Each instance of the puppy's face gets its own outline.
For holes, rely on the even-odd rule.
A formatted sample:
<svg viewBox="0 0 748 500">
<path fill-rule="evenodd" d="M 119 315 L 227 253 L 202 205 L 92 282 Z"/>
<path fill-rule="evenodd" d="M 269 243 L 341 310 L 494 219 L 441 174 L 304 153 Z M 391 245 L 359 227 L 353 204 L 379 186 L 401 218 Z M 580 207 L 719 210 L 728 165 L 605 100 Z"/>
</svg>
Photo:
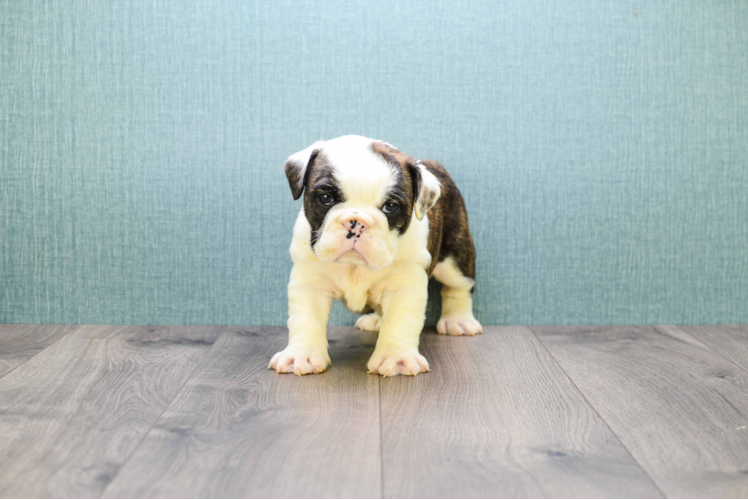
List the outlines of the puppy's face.
<svg viewBox="0 0 748 500">
<path fill-rule="evenodd" d="M 304 213 L 311 227 L 310 245 L 315 255 L 323 262 L 362 265 L 379 270 L 392 264 L 397 254 L 399 241 L 409 228 L 413 219 L 421 220 L 440 196 L 440 187 L 437 179 L 416 160 L 384 143 L 357 136 L 345 136 L 337 139 L 317 143 L 291 156 L 286 163 L 285 169 L 294 198 L 304 195 Z"/>
</svg>

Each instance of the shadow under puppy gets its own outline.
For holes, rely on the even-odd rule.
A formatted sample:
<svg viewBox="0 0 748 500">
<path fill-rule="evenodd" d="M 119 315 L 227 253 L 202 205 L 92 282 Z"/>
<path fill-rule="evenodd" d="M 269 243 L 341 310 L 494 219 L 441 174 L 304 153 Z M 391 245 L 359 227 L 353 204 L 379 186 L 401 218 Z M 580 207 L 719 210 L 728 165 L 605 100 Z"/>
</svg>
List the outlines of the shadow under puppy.
<svg viewBox="0 0 748 500">
<path fill-rule="evenodd" d="M 326 332 L 332 301 L 339 298 L 352 312 L 363 313 L 355 325 L 362 330 L 379 332 L 375 350 L 367 364 L 369 372 L 385 376 L 414 375 L 429 370 L 428 361 L 418 352 L 419 338 L 425 322 L 428 280 L 432 274 L 442 285 L 442 314 L 437 326 L 438 333 L 456 335 L 474 335 L 482 332 L 482 325 L 473 317 L 472 302 L 475 274 L 475 252 L 464 202 L 453 180 L 438 162 L 431 160 L 418 161 L 383 142 L 353 135 L 316 143 L 288 158 L 285 171 L 295 200 L 304 195 L 303 206 L 295 223 L 290 251 L 294 264 L 288 287 L 289 309 L 289 344 L 272 358 L 268 367 L 280 373 L 306 374 L 323 372 L 330 362 Z"/>
</svg>

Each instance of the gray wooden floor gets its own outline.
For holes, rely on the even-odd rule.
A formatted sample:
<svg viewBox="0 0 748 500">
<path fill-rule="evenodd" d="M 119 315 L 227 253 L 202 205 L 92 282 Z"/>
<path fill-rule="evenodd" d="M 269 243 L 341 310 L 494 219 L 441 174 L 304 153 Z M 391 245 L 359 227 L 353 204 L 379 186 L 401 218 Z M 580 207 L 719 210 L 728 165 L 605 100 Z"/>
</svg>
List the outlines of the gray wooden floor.
<svg viewBox="0 0 748 500">
<path fill-rule="evenodd" d="M 0 497 L 744 497 L 748 496 L 748 326 L 537 327 L 490 327 L 476 338 L 443 337 L 428 329 L 422 336 L 422 350 L 433 370 L 414 378 L 366 375 L 365 364 L 377 337 L 349 328 L 330 329 L 332 366 L 325 374 L 301 377 L 280 375 L 266 369 L 270 356 L 285 345 L 285 329 L 274 327 L 195 327 L 0 325 Z"/>
</svg>

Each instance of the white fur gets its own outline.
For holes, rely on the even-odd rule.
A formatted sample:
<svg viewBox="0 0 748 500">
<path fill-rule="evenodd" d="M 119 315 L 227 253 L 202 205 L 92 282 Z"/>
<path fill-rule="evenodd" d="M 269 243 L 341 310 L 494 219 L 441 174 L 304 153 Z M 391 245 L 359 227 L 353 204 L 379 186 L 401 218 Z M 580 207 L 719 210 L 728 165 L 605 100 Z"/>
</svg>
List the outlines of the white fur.
<svg viewBox="0 0 748 500">
<path fill-rule="evenodd" d="M 314 251 L 310 246 L 311 229 L 302 208 L 295 223 L 290 251 L 294 263 L 288 287 L 289 305 L 289 346 L 272 358 L 269 367 L 281 372 L 292 372 L 298 375 L 323 371 L 328 363 L 326 329 L 332 299 L 343 299 L 350 309 L 361 311 L 368 303 L 381 313 L 370 327 L 376 326 L 380 333 L 375 350 L 367 366 L 370 372 L 387 376 L 401 374 L 413 375 L 428 370 L 428 362 L 418 351 L 419 338 L 425 318 L 428 277 L 426 271 L 432 261 L 427 246 L 429 226 L 426 214 L 413 214 L 408 230 L 402 236 L 395 230 L 390 231 L 386 217 L 380 210 L 388 190 L 396 180 L 391 166 L 370 148 L 374 140 L 356 136 L 346 136 L 326 142 L 319 142 L 288 158 L 299 165 L 306 165 L 314 149 L 321 149 L 335 170 L 335 176 L 346 197 L 346 201 L 334 206 L 327 214 Z M 354 212 L 368 225 L 360 238 L 345 238 L 348 231 L 341 222 Z M 425 212 L 437 201 L 440 190 L 438 180 L 421 165 L 425 193 L 430 190 L 433 197 Z"/>
</svg>

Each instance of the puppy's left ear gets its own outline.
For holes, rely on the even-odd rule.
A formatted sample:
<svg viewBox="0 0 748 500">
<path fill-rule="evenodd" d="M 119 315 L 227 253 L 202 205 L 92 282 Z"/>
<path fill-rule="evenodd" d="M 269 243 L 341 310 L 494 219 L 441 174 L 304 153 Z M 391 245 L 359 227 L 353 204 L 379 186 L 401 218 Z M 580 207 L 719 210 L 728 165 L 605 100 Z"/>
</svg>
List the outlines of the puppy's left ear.
<svg viewBox="0 0 748 500">
<path fill-rule="evenodd" d="M 323 141 L 318 141 L 309 147 L 290 156 L 287 160 L 285 166 L 285 171 L 294 200 L 298 200 L 303 191 L 307 176 L 310 170 L 309 168 L 314 161 L 322 146 Z"/>
<path fill-rule="evenodd" d="M 418 220 L 422 220 L 424 216 L 434 205 L 438 200 L 441 194 L 441 186 L 437 178 L 421 163 L 417 162 L 408 165 L 413 181 L 414 195 L 414 211 Z"/>
</svg>

